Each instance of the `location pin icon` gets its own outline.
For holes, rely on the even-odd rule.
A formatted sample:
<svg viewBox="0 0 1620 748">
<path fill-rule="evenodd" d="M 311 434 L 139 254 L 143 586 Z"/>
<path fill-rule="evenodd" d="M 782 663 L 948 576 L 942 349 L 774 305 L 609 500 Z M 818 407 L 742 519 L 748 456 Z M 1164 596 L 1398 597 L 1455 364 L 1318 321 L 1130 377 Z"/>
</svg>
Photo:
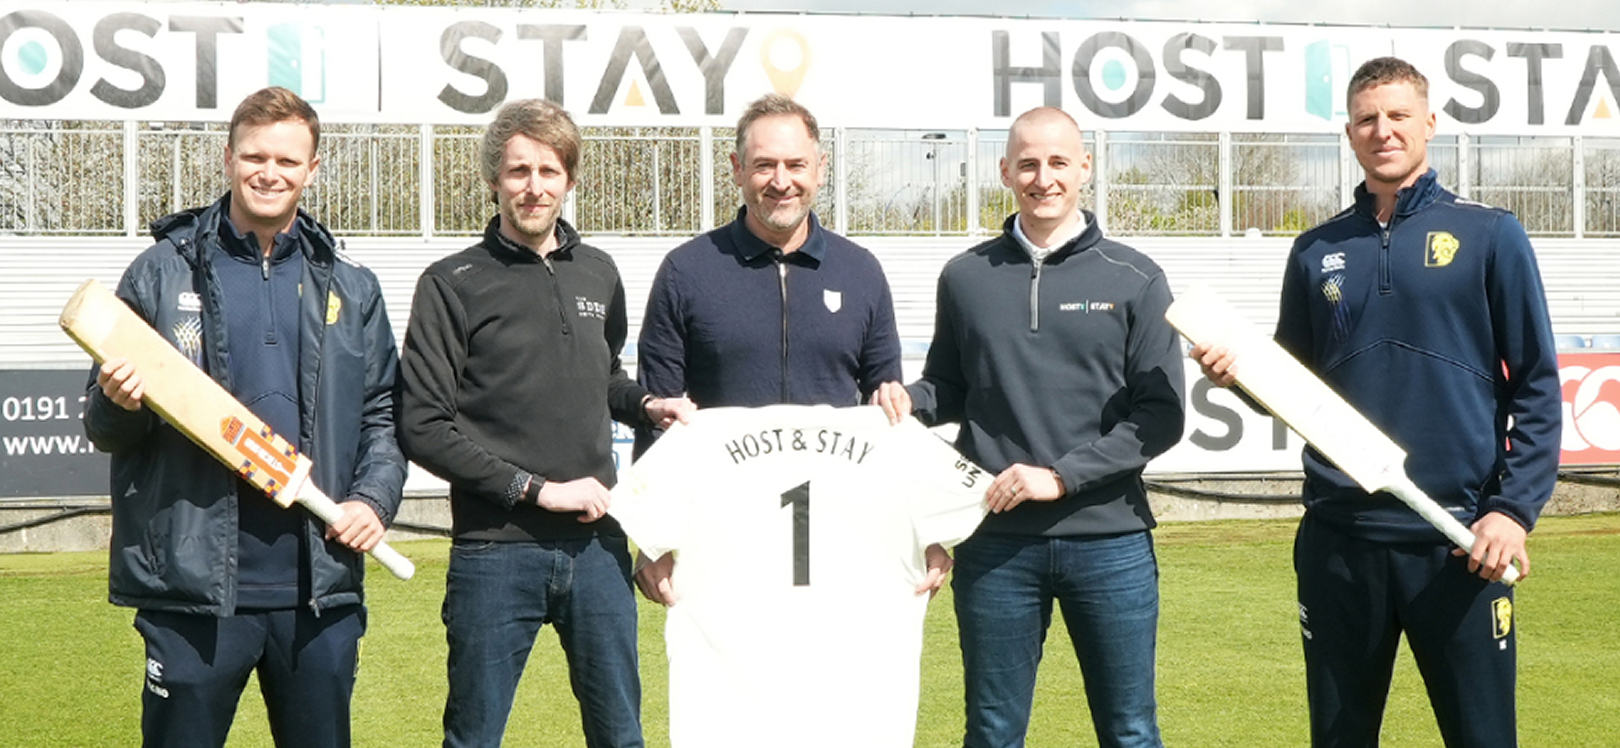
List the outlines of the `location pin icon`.
<svg viewBox="0 0 1620 748">
<path fill-rule="evenodd" d="M 796 31 L 788 29 L 777 29 L 766 36 L 760 46 L 761 62 L 775 92 L 792 98 L 801 86 L 810 65 L 811 51 L 807 40 Z"/>
</svg>

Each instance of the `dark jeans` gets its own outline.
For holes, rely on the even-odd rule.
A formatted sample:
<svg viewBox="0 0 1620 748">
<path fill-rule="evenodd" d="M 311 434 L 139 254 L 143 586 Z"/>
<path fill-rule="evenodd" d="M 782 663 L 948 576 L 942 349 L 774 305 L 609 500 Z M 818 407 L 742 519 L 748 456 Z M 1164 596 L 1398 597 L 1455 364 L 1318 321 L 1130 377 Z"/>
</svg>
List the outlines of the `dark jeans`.
<svg viewBox="0 0 1620 748">
<path fill-rule="evenodd" d="M 1059 604 L 1080 665 L 1089 706 L 1100 746 L 1104 748 L 1161 748 L 1154 687 L 1158 594 L 1158 572 L 1150 533 L 1146 531 L 1117 536 L 1053 538 L 986 534 L 976 535 L 956 548 L 953 587 L 965 672 L 967 726 L 964 744 L 967 748 L 1017 748 L 1024 745 L 1039 665 L 1055 599 Z"/>
<path fill-rule="evenodd" d="M 554 624 L 568 662 L 570 682 L 579 706 L 587 745 L 591 748 L 640 748 L 643 744 L 640 720 L 641 697 L 637 653 L 637 612 L 631 579 L 628 546 L 624 536 L 541 542 L 455 541 L 452 547 L 442 617 L 447 629 L 449 691 L 443 718 L 446 748 L 500 746 L 518 683 L 539 629 L 545 623 Z"/>
</svg>

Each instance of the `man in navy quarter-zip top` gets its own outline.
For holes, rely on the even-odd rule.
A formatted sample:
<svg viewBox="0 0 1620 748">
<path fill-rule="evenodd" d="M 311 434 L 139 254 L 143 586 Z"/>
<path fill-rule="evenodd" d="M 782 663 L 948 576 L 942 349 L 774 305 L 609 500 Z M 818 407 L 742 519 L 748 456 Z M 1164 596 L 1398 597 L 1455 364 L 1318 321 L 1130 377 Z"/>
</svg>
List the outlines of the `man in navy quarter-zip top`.
<svg viewBox="0 0 1620 748">
<path fill-rule="evenodd" d="M 1285 267 L 1276 340 L 1409 453 L 1405 468 L 1414 482 L 1474 532 L 1478 542 L 1465 555 L 1411 509 L 1385 493 L 1370 495 L 1312 449 L 1305 450 L 1304 513 L 1294 550 L 1313 748 L 1376 747 L 1398 645 L 1403 632 L 1423 676 L 1440 731 L 1447 748 L 1511 748 L 1517 745 L 1515 706 L 1516 658 L 1512 589 L 1499 581 L 1511 562 L 1530 575 L 1526 538 L 1555 485 L 1560 450 L 1561 396 L 1555 348 L 1539 272 L 1526 232 L 1510 212 L 1461 199 L 1441 187 L 1426 153 L 1437 119 L 1429 108 L 1427 79 L 1411 64 L 1389 57 L 1367 61 L 1349 81 L 1347 135 L 1365 175 L 1354 206 L 1296 239 Z M 1226 348 L 1199 345 L 1191 353 L 1215 384 L 1230 386 L 1235 358 Z"/>
<path fill-rule="evenodd" d="M 901 351 L 890 290 L 879 262 L 869 251 L 822 226 L 811 209 L 826 176 L 827 158 L 820 150 L 819 127 L 810 111 L 786 96 L 771 93 L 751 103 L 739 119 L 731 169 L 743 201 L 735 220 L 677 247 L 666 256 L 654 279 L 637 350 L 638 380 L 656 396 L 686 395 L 699 407 L 795 404 L 858 405 L 882 383 L 901 376 Z M 668 605 L 679 596 L 671 581 L 675 560 L 671 553 L 643 566 L 636 581 L 648 598 Z M 930 548 L 930 589 L 938 587 L 948 559 L 941 548 Z M 655 429 L 640 429 L 637 435 L 637 455 L 659 435 Z"/>
</svg>

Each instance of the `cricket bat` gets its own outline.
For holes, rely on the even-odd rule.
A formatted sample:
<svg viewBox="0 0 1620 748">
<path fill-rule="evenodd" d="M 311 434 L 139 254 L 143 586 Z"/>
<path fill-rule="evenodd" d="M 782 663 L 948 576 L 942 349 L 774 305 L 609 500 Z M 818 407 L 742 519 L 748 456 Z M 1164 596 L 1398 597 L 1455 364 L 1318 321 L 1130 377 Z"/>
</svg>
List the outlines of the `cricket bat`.
<svg viewBox="0 0 1620 748">
<path fill-rule="evenodd" d="M 143 404 L 283 507 L 300 504 L 329 525 L 342 517 L 342 509 L 310 480 L 311 460 L 280 436 L 175 348 L 109 290 L 93 279 L 85 281 L 67 302 L 58 323 L 99 365 L 110 359 L 126 359 L 134 364 L 144 382 Z M 415 569 L 412 562 L 381 541 L 370 554 L 399 579 L 411 579 Z"/>
<path fill-rule="evenodd" d="M 1279 418 L 1369 493 L 1385 492 L 1395 496 L 1441 532 L 1455 545 L 1471 553 L 1476 539 L 1472 532 L 1412 482 L 1404 470 L 1405 451 L 1281 347 L 1208 289 L 1194 288 L 1179 296 L 1166 312 L 1167 321 L 1194 344 L 1207 343 L 1226 347 L 1235 354 L 1238 365 L 1235 381 L 1254 399 Z M 1511 564 L 1502 577 L 1502 582 L 1512 585 L 1520 574 Z"/>
</svg>

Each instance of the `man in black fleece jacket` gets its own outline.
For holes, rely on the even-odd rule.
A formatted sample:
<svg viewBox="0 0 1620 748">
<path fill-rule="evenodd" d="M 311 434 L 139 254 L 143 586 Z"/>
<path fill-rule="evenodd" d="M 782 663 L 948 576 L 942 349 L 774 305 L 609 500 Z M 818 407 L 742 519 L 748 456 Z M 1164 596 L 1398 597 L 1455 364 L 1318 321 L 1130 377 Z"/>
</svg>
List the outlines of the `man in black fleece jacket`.
<svg viewBox="0 0 1620 748">
<path fill-rule="evenodd" d="M 685 398 L 655 399 L 625 374 L 618 358 L 627 333 L 624 291 L 616 266 L 606 253 L 581 243 L 578 234 L 559 215 L 578 165 L 581 137 L 566 112 L 543 100 L 507 103 L 487 129 L 481 147 L 481 172 L 499 208 L 480 243 L 429 266 L 417 285 L 403 353 L 400 440 L 408 457 L 451 484 L 453 538 L 443 616 L 447 628 L 449 689 L 444 716 L 445 747 L 499 745 L 519 678 L 540 625 L 553 622 L 566 653 L 590 746 L 642 747 L 636 621 L 627 539 L 615 520 L 605 517 L 614 478 L 609 421 L 667 426 L 694 408 Z"/>
<path fill-rule="evenodd" d="M 1172 297 L 1164 274 L 1146 255 L 1104 238 L 1092 215 L 1079 209 L 1079 190 L 1090 177 L 1091 160 L 1075 121 L 1060 110 L 1040 107 L 1017 118 L 1011 129 L 1001 174 L 1020 207 L 999 236 L 948 261 L 939 281 L 935 331 L 922 378 L 908 387 L 886 382 L 874 398 L 896 420 L 912 412 L 926 425 L 960 422 L 956 446 L 967 458 L 998 474 L 985 493 L 991 513 L 971 538 L 957 547 L 953 583 L 965 672 L 967 748 L 1022 746 L 1030 714 L 1037 668 L 1054 598 L 1060 605 L 1084 675 L 1087 697 L 1101 746 L 1161 747 L 1153 692 L 1159 579 L 1150 531 L 1155 524 L 1140 475 L 1146 463 L 1178 442 L 1185 422 L 1180 338 L 1163 318 Z"/>
</svg>

